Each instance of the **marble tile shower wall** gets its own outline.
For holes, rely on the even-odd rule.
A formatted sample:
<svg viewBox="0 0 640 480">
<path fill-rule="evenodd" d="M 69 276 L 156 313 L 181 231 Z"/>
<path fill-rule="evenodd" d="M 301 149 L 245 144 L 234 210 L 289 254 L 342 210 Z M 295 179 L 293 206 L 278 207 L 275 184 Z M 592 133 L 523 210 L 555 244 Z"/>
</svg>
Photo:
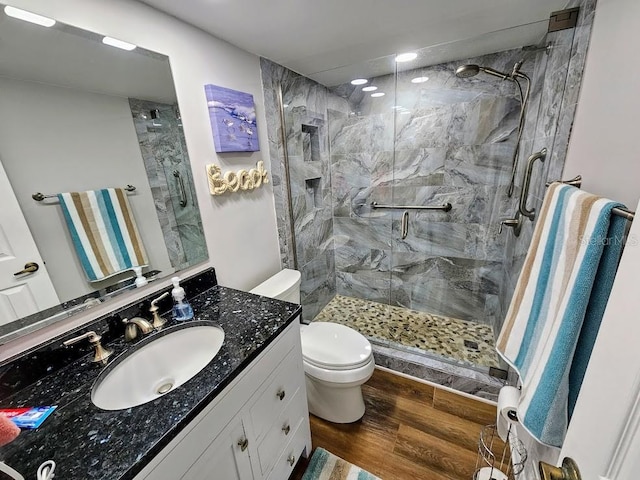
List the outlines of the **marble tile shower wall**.
<svg viewBox="0 0 640 480">
<path fill-rule="evenodd" d="M 261 68 L 265 102 L 273 184 L 282 263 L 284 267 L 295 268 L 291 246 L 295 236 L 298 269 L 302 272 L 301 291 L 304 320 L 312 320 L 323 307 L 335 296 L 336 288 L 334 240 L 334 225 L 332 209 L 327 113 L 328 109 L 348 111 L 348 104 L 331 93 L 323 86 L 261 57 Z M 279 85 L 282 89 L 284 111 L 286 147 L 288 156 L 291 199 L 295 230 L 292 235 L 288 219 L 289 200 L 287 190 L 283 145 L 281 141 L 281 124 L 278 95 Z"/>
<path fill-rule="evenodd" d="M 193 187 L 192 172 L 187 152 L 186 143 L 177 109 L 174 105 L 165 104 L 129 98 L 129 102 L 137 135 L 155 206 L 171 263 L 178 270 L 206 260 L 208 256 L 198 204 Z M 177 170 L 184 180 L 187 198 L 187 207 L 181 206 L 177 178 L 172 174 Z M 153 109 L 159 112 L 158 119 L 152 119 L 150 113 Z"/>
<path fill-rule="evenodd" d="M 509 229 L 498 235 L 499 220 L 514 216 L 527 157 L 544 146 L 550 150 L 545 164 L 536 168 L 528 205 L 540 208 L 546 180 L 561 177 L 595 8 L 595 0 L 575 0 L 572 5 L 582 7 L 578 28 L 549 34 L 544 42 L 553 45 L 549 51 L 527 52 L 517 49 L 375 78 L 369 82 L 387 95 L 375 99 L 349 84 L 329 89 L 265 59 L 261 59 L 274 193 L 283 267 L 293 267 L 292 241 L 287 212 L 289 207 L 280 128 L 278 85 L 282 85 L 288 150 L 299 269 L 303 272 L 303 316 L 309 321 L 337 293 L 492 325 L 498 334 L 530 242 L 533 223 L 528 220 L 518 240 Z M 507 198 L 520 104 L 515 84 L 484 75 L 459 80 L 454 74 L 457 65 L 474 63 L 509 72 L 516 61 L 524 59 L 523 71 L 532 78 L 532 93 L 521 147 L 514 196 Z M 451 212 L 410 212 L 409 235 L 404 240 L 399 237 L 401 212 L 371 210 L 371 202 L 417 205 L 452 203 Z M 409 81 L 419 75 L 430 78 L 418 85 Z"/>
<path fill-rule="evenodd" d="M 349 97 L 353 114 L 333 111 L 329 113 L 337 288 L 338 293 L 428 312 L 497 326 L 502 319 L 501 282 L 504 272 L 506 236 L 497 235 L 499 219 L 509 216 L 511 203 L 505 193 L 510 177 L 520 104 L 514 84 L 483 75 L 465 79 L 458 79 L 454 73 L 459 64 L 474 63 L 509 72 L 522 55 L 520 49 L 498 53 L 376 78 L 370 83 L 386 96 L 373 98 L 356 89 L 341 86 L 335 91 Z M 421 212 L 410 209 L 408 236 L 403 240 L 399 234 L 402 211 L 371 210 L 371 201 L 401 205 L 424 205 L 452 203 L 451 212 Z M 525 63 L 523 70 L 530 74 L 538 66 L 535 57 Z M 410 81 L 417 76 L 429 77 L 427 82 L 417 84 Z"/>
<path fill-rule="evenodd" d="M 520 189 L 528 155 L 544 147 L 548 149 L 547 159 L 542 165 L 537 164 L 534 169 L 528 202 L 529 208 L 540 209 L 546 188 L 546 182 L 562 178 L 563 170 L 578 99 L 596 5 L 596 0 L 573 0 L 567 7 L 581 7 L 576 28 L 547 34 L 543 44 L 551 46 L 549 53 L 539 53 L 533 80 L 533 90 L 523 138 L 523 147 L 520 155 L 516 184 Z M 526 219 L 521 234 L 517 239 L 510 229 L 507 233 L 504 275 L 501 284 L 502 311 L 506 313 L 532 237 L 534 223 Z M 511 214 L 515 213 L 517 207 L 514 201 Z"/>
</svg>

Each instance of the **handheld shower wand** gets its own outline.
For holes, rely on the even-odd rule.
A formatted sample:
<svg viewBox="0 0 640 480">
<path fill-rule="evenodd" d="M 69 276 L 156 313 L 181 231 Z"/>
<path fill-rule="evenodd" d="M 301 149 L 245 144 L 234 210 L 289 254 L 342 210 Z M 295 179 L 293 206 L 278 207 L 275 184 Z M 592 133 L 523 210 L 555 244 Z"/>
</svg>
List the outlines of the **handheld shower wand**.
<svg viewBox="0 0 640 480">
<path fill-rule="evenodd" d="M 529 77 L 520 71 L 524 60 L 515 63 L 511 73 L 504 73 L 491 68 L 472 64 L 463 65 L 457 68 L 455 73 L 458 78 L 469 78 L 482 72 L 505 80 L 509 80 L 513 82 L 517 85 L 521 103 L 521 108 L 518 125 L 518 131 L 516 145 L 512 160 L 512 172 L 510 182 L 507 191 L 507 196 L 512 197 L 515 186 L 515 177 L 518 165 L 519 150 L 523 132 L 526 110 L 529 98 L 531 82 Z M 524 79 L 527 83 L 524 94 L 518 79 Z"/>
</svg>

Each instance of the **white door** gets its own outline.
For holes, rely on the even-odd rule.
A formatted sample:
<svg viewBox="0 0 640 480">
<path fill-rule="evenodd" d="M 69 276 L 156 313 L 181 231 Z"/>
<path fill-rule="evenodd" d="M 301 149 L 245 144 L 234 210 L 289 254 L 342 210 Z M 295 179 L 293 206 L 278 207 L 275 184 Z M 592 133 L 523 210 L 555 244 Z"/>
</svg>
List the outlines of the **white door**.
<svg viewBox="0 0 640 480">
<path fill-rule="evenodd" d="M 56 305 L 60 303 L 46 268 L 20 208 L 2 164 L 0 164 L 0 326 L 18 319 Z M 30 262 L 38 264 L 38 268 L 35 272 L 18 275 L 14 274 L 25 269 L 25 265 Z"/>
<path fill-rule="evenodd" d="M 640 217 L 632 225 L 616 278 L 603 320 L 558 463 L 566 456 L 575 460 L 583 480 L 637 480 L 640 476 Z"/>
</svg>

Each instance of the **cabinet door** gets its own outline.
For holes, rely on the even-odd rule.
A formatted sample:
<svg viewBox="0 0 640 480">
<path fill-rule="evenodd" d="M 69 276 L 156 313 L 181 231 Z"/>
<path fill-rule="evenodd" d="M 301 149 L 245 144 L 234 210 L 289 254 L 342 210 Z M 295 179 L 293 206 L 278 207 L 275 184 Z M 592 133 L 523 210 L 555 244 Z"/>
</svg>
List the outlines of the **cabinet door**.
<svg viewBox="0 0 640 480">
<path fill-rule="evenodd" d="M 253 479 L 247 439 L 241 418 L 235 418 L 209 446 L 181 479 L 186 480 L 249 480 Z"/>
</svg>

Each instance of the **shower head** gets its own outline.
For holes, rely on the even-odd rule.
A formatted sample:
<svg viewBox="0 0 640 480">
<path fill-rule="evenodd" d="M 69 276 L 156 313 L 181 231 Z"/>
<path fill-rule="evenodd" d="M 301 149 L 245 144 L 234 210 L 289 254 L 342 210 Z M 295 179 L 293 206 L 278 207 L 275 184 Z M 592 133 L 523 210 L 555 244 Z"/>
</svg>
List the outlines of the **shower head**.
<svg viewBox="0 0 640 480">
<path fill-rule="evenodd" d="M 480 68 L 478 65 L 469 64 L 463 65 L 457 68 L 455 74 L 459 78 L 468 78 L 476 75 L 480 72 Z"/>
<path fill-rule="evenodd" d="M 476 75 L 481 72 L 498 77 L 504 80 L 512 78 L 509 74 L 503 73 L 488 67 L 482 67 L 478 65 L 470 64 L 466 64 L 468 65 L 463 65 L 457 68 L 455 73 L 458 78 L 468 78 Z"/>
</svg>

